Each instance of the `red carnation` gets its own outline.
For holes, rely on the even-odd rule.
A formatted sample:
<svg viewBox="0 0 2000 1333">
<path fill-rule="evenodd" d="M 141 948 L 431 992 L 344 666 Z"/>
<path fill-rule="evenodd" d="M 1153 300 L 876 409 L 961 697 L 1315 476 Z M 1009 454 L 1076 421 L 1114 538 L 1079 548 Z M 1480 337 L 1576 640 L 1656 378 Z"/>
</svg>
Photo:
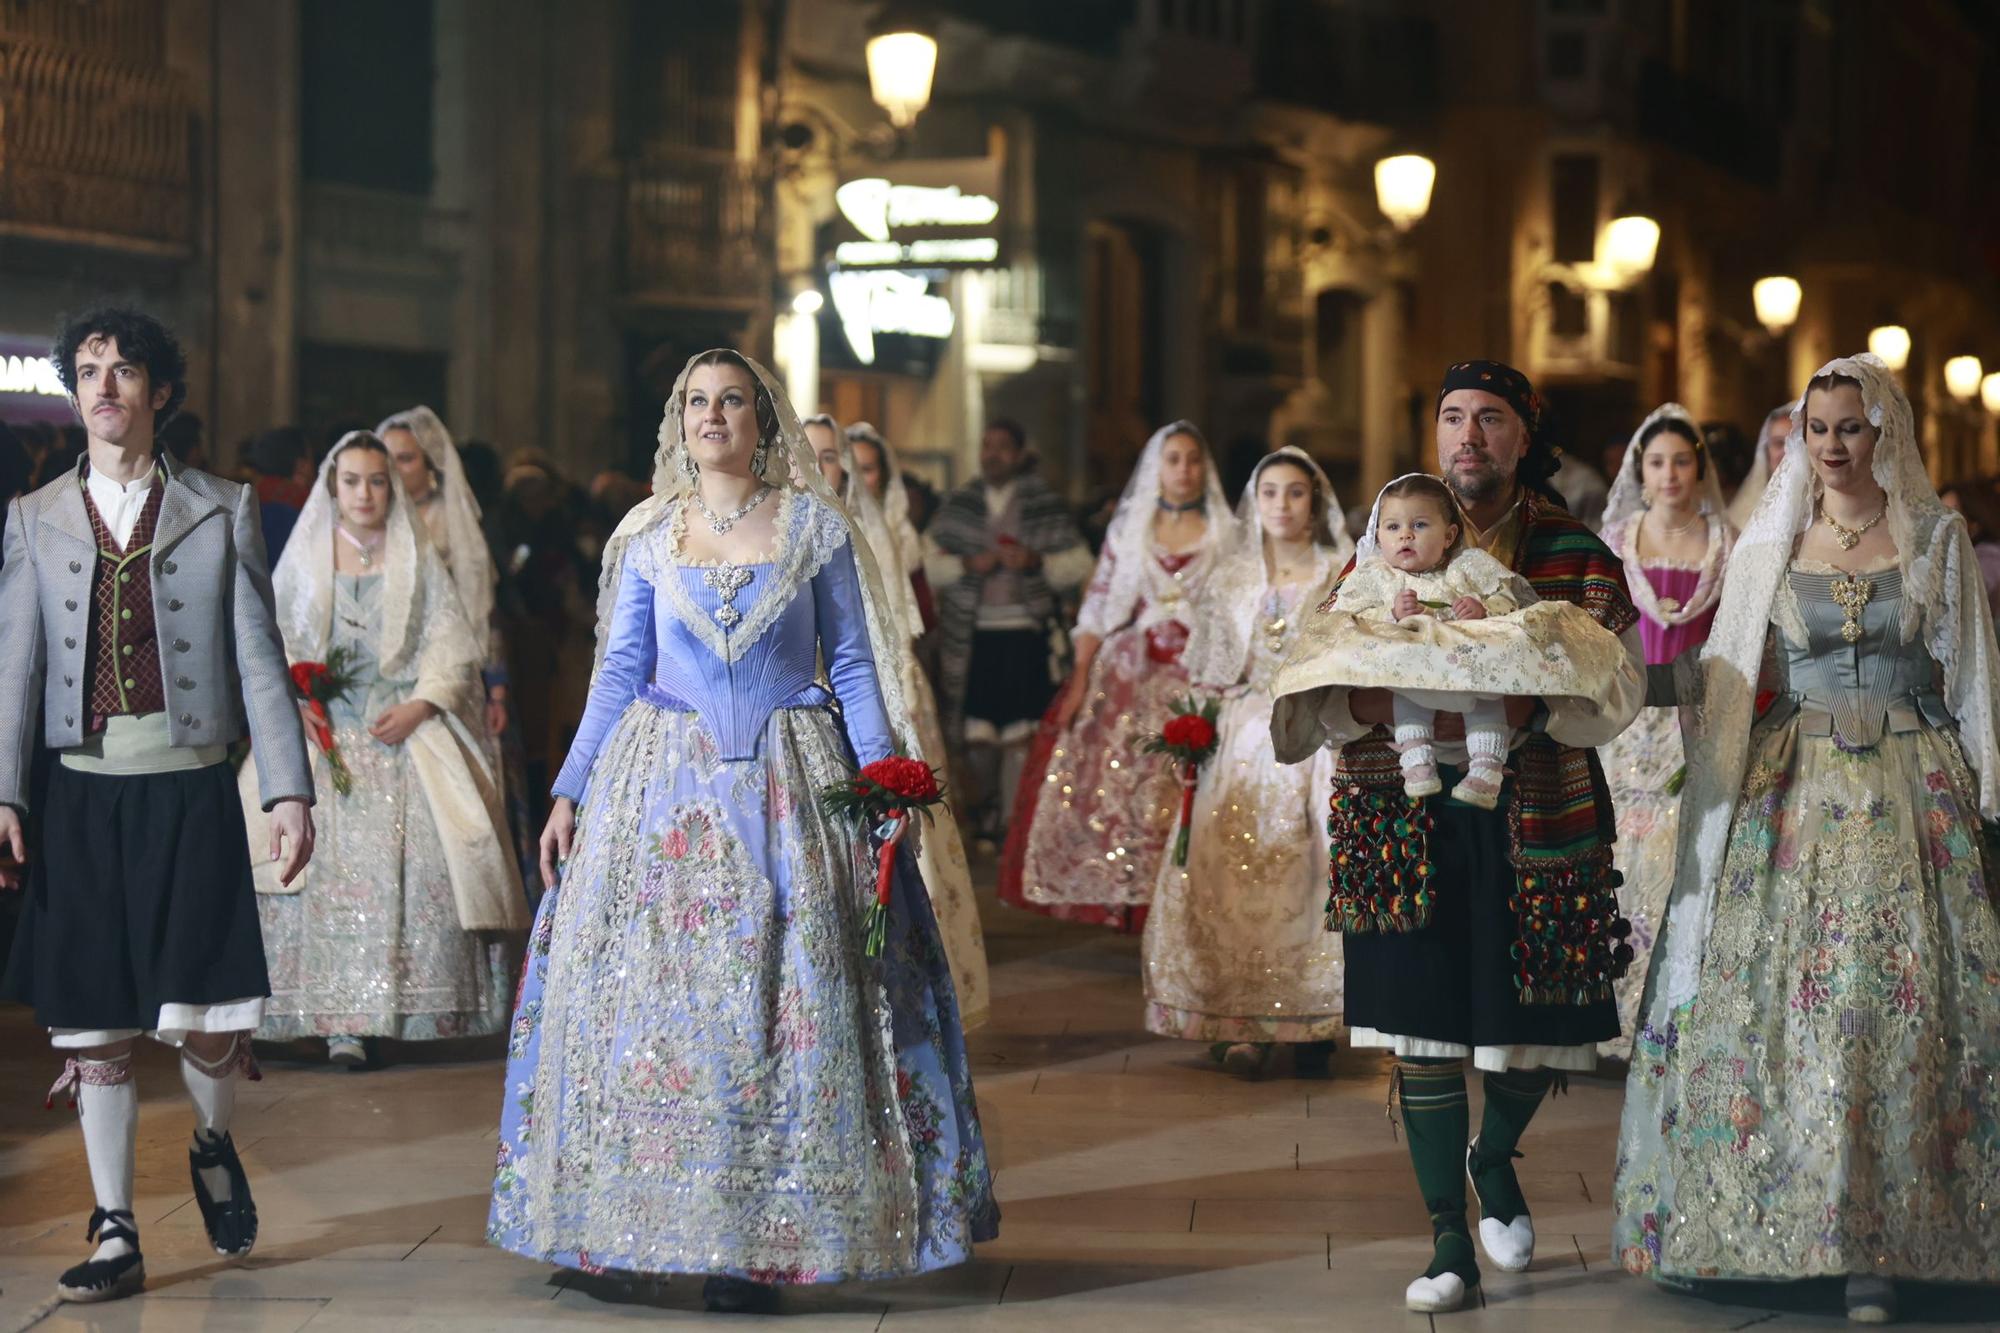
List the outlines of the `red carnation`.
<svg viewBox="0 0 2000 1333">
<path fill-rule="evenodd" d="M 1194 751 L 1205 750 L 1214 744 L 1217 731 L 1212 723 L 1198 714 L 1184 714 L 1170 719 L 1163 728 L 1162 739 L 1169 747 Z"/>
<path fill-rule="evenodd" d="M 351 792 L 351 774 L 336 743 L 330 723 L 328 705 L 346 698 L 354 682 L 349 665 L 347 648 L 341 646 L 334 649 L 327 662 L 305 661 L 293 663 L 290 668 L 290 676 L 310 716 L 310 727 L 315 741 L 326 755 L 333 785 L 337 793 L 344 796 Z"/>
<path fill-rule="evenodd" d="M 1185 866 L 1195 785 L 1199 767 L 1213 754 L 1218 738 L 1216 720 L 1219 715 L 1219 704 L 1214 698 L 1199 704 L 1191 697 L 1173 703 L 1177 713 L 1168 719 L 1159 733 L 1145 738 L 1142 744 L 1145 751 L 1167 755 L 1173 763 L 1182 789 L 1181 808 L 1171 855 L 1174 866 Z"/>
<path fill-rule="evenodd" d="M 941 794 L 934 769 L 923 761 L 902 756 L 891 756 L 863 766 L 857 778 L 871 783 L 907 803 L 927 804 L 938 799 Z"/>
<path fill-rule="evenodd" d="M 894 754 L 863 766 L 851 779 L 824 788 L 820 794 L 821 808 L 829 815 L 874 831 L 882 839 L 876 851 L 877 871 L 874 899 L 864 922 L 864 952 L 871 957 L 880 957 L 886 945 L 897 848 L 914 812 L 931 819 L 931 807 L 944 799 L 935 769 L 919 759 Z"/>
</svg>

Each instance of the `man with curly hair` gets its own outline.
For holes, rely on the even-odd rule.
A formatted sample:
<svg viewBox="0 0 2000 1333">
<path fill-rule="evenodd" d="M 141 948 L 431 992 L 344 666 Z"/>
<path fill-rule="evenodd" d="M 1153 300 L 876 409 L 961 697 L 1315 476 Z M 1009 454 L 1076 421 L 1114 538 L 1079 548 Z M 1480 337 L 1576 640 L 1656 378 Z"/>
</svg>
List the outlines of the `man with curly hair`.
<svg viewBox="0 0 2000 1333">
<path fill-rule="evenodd" d="M 130 1068 L 134 1041 L 144 1033 L 176 1046 L 197 1121 L 190 1156 L 191 1181 L 213 1248 L 230 1258 L 248 1254 L 257 1234 L 256 1210 L 229 1131 L 237 1071 L 252 1071 L 248 1044 L 269 991 L 244 822 L 227 746 L 251 737 L 281 877 L 289 882 L 311 854 L 313 784 L 272 600 L 254 492 L 179 463 L 156 437 L 186 398 L 185 358 L 171 332 L 143 312 L 102 307 L 64 325 L 53 355 L 89 441 L 83 459 L 9 505 L 0 580 L 0 850 L 0 889 L 28 890 L 0 997 L 31 1005 L 67 1064 L 50 1097 L 69 1087 L 79 1108 L 96 1202 L 87 1233 L 97 1250 L 58 1280 L 63 1299 L 85 1302 L 121 1298 L 142 1289 L 145 1276 L 132 1207 L 137 1101 Z M 32 843 L 23 829 L 37 720 L 56 759 Z"/>
</svg>

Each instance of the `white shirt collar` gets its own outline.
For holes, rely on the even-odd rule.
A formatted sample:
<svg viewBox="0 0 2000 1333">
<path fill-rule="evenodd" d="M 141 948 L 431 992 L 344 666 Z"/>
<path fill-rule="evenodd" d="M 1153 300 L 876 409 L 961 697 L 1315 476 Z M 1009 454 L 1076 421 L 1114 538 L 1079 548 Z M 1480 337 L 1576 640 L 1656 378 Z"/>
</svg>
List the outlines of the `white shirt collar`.
<svg viewBox="0 0 2000 1333">
<path fill-rule="evenodd" d="M 121 548 L 128 543 L 156 478 L 157 467 L 128 483 L 122 483 L 86 465 L 85 483 L 91 499 L 110 532 Z"/>
</svg>

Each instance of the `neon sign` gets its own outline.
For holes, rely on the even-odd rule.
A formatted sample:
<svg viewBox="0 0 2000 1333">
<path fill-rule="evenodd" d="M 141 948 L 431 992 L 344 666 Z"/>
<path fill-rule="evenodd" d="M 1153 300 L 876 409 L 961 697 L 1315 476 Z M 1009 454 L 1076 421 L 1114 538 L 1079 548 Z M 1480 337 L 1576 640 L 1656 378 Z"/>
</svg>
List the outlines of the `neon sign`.
<svg viewBox="0 0 2000 1333">
<path fill-rule="evenodd" d="M 864 365 L 873 365 L 876 355 L 875 334 L 896 333 L 939 339 L 949 338 L 955 327 L 955 315 L 948 299 L 929 293 L 929 281 L 916 273 L 881 271 L 839 271 L 828 276 L 832 304 L 855 358 Z"/>
<path fill-rule="evenodd" d="M 65 398 L 69 395 L 61 382 L 53 362 L 49 357 L 9 355 L 0 357 L 0 393 L 10 393 Z"/>
</svg>

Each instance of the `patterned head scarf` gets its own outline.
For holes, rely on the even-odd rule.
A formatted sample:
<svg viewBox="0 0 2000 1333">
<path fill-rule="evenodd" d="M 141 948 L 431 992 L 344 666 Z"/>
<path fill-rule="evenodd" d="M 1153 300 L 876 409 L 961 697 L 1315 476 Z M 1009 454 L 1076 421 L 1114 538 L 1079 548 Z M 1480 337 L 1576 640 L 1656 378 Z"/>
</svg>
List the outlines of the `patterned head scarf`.
<svg viewBox="0 0 2000 1333">
<path fill-rule="evenodd" d="M 1541 427 L 1543 401 L 1525 374 L 1496 360 L 1473 360 L 1454 364 L 1446 372 L 1434 406 L 1434 415 L 1450 392 L 1466 389 L 1481 390 L 1504 400 L 1526 426 L 1529 444 L 1518 465 L 1517 478 L 1520 484 L 1535 490 L 1559 504 L 1563 502 L 1548 480 L 1560 466 L 1560 453 L 1543 438 Z"/>
</svg>

